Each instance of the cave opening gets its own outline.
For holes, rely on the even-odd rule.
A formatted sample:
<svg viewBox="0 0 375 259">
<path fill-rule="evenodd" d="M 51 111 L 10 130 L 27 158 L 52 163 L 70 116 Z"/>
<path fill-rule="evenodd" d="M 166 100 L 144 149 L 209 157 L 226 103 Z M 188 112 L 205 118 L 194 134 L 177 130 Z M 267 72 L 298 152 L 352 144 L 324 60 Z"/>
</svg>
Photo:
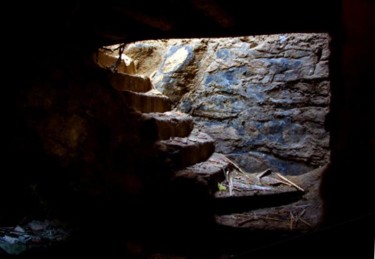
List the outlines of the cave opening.
<svg viewBox="0 0 375 259">
<path fill-rule="evenodd" d="M 284 235 L 291 236 L 316 229 L 322 219 L 322 204 L 319 194 L 320 176 L 329 161 L 329 135 L 324 126 L 330 103 L 329 58 L 329 35 L 325 33 L 290 33 L 239 37 L 150 40 L 101 47 L 84 62 L 85 66 L 75 65 L 66 70 L 59 63 L 51 68 L 49 77 L 34 81 L 20 97 L 28 117 L 25 124 L 35 135 L 28 137 L 28 141 L 38 139 L 39 143 L 28 143 L 30 148 L 40 147 L 35 164 L 40 171 L 38 176 L 26 185 L 34 210 L 16 231 L 26 232 L 25 236 L 44 235 L 48 228 L 56 231 L 49 240 L 69 238 L 69 233 L 60 221 L 93 223 L 84 219 L 94 213 L 99 214 L 93 219 L 105 221 L 117 214 L 116 221 L 124 231 L 129 231 L 130 242 L 142 240 L 150 232 L 155 232 L 148 242 L 155 242 L 155 236 L 163 230 L 171 236 L 181 232 L 202 231 L 202 236 L 241 230 L 261 232 L 250 238 L 259 246 Z M 7 239 L 2 238 L 2 248 L 9 253 L 27 250 L 25 243 L 19 242 L 15 234 Z M 159 227 L 147 222 L 147 218 L 156 210 L 159 216 L 153 215 L 151 222 L 159 221 Z M 5 245 L 10 239 L 20 246 L 12 250 Z M 125 213 L 116 207 L 116 203 L 126 203 Z M 169 237 L 161 240 L 176 245 Z M 104 227 L 99 232 L 113 234 Z M 55 170 L 53 177 L 48 173 Z"/>
<path fill-rule="evenodd" d="M 308 2 L 306 8 L 289 1 L 273 4 L 257 1 L 248 10 L 241 1 L 157 1 L 150 6 L 142 1 L 110 1 L 104 6 L 73 0 L 47 5 L 33 1 L 21 7 L 16 1 L 11 4 L 16 18 L 28 20 L 5 31 L 7 50 L 4 55 L 9 86 L 4 87 L 5 105 L 5 152 L 0 182 L 0 257 L 55 258 L 98 256 L 106 257 L 159 258 L 184 255 L 201 258 L 288 256 L 295 259 L 307 254 L 317 257 L 327 250 L 336 256 L 366 252 L 368 240 L 373 241 L 372 222 L 373 205 L 366 197 L 372 197 L 372 182 L 366 179 L 373 167 L 374 139 L 372 105 L 371 70 L 374 31 L 369 21 L 374 9 L 371 1 L 327 1 Z M 321 202 L 315 199 L 321 171 L 325 171 L 322 177 L 321 192 L 324 203 L 323 228 L 315 227 L 321 216 Z M 124 50 L 123 58 L 105 56 Z M 247 187 L 253 196 L 237 195 Z M 108 69 L 97 68 L 97 61 L 104 62 Z M 326 46 L 330 40 L 325 32 L 333 38 L 328 52 Z M 272 211 L 271 207 L 281 207 L 285 210 Z M 130 44 L 111 47 L 116 42 Z M 123 82 L 134 88 L 123 89 Z M 292 210 L 287 204 L 297 204 Z M 331 243 L 335 238 L 339 245 Z"/>
<path fill-rule="evenodd" d="M 193 190 L 203 178 L 208 183 L 214 204 L 215 222 L 225 226 L 255 230 L 282 231 L 311 231 L 319 225 L 322 215 L 322 203 L 319 193 L 320 179 L 330 160 L 329 133 L 324 125 L 330 108 L 329 47 L 330 36 L 326 33 L 290 33 L 281 34 L 219 38 L 205 38 L 150 40 L 101 47 L 94 56 L 96 63 L 109 72 L 112 85 L 116 90 L 123 92 L 129 105 L 157 122 L 160 141 L 179 155 L 176 175 L 182 179 L 194 178 L 196 182 L 189 187 Z"/>
</svg>

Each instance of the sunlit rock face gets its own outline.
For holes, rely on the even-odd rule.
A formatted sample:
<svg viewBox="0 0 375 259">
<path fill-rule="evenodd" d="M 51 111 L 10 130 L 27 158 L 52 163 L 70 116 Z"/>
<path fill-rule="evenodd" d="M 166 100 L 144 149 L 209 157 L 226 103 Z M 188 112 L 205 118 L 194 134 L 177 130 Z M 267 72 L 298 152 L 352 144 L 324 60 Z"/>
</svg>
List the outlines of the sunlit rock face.
<svg viewBox="0 0 375 259">
<path fill-rule="evenodd" d="M 154 86 L 172 99 L 177 110 L 193 115 L 195 122 L 216 140 L 216 151 L 227 154 L 249 172 L 270 168 L 289 174 L 300 174 L 329 162 L 329 134 L 324 128 L 325 118 L 329 110 L 330 88 L 328 64 L 329 54 L 329 34 L 284 34 L 264 36 L 206 39 L 178 39 L 136 42 L 127 46 L 125 53 L 137 61 L 138 72 L 151 76 Z"/>
</svg>

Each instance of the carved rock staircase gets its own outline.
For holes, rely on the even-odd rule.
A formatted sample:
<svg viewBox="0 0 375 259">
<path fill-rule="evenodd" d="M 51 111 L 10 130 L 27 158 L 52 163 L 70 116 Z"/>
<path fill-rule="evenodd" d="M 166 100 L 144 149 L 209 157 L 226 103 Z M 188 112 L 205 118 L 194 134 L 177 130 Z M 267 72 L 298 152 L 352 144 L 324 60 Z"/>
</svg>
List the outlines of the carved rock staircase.
<svg viewBox="0 0 375 259">
<path fill-rule="evenodd" d="M 214 152 L 214 140 L 208 135 L 203 132 L 194 129 L 193 120 L 191 116 L 187 114 L 172 110 L 172 103 L 170 99 L 157 90 L 153 88 L 151 80 L 146 76 L 136 74 L 135 64 L 130 58 L 123 54 L 119 57 L 118 53 L 107 49 L 102 49 L 97 53 L 96 60 L 98 65 L 103 68 L 111 71 L 109 76 L 112 87 L 121 92 L 129 106 L 142 113 L 147 121 L 149 120 L 148 128 L 157 130 L 157 140 L 167 147 L 167 152 L 171 158 L 176 177 L 201 177 L 210 182 L 211 192 L 216 191 L 218 182 L 224 180 L 224 171 L 229 169 L 229 163 L 225 161 L 225 156 Z M 112 69 L 117 65 L 116 72 Z"/>
<path fill-rule="evenodd" d="M 171 159 L 173 167 L 177 193 L 186 192 L 190 193 L 193 189 L 203 187 L 210 197 L 205 203 L 216 215 L 216 224 L 222 224 L 221 215 L 225 216 L 248 212 L 255 209 L 270 207 L 274 207 L 293 202 L 301 198 L 301 192 L 292 188 L 287 189 L 281 193 L 269 192 L 265 191 L 259 193 L 249 192 L 239 196 L 219 195 L 218 184 L 228 180 L 228 174 L 237 167 L 223 154 L 215 153 L 214 140 L 208 135 L 203 132 L 194 129 L 193 120 L 190 115 L 172 110 L 173 104 L 167 96 L 153 88 L 151 80 L 146 76 L 136 74 L 136 65 L 130 58 L 123 54 L 119 55 L 117 49 L 103 48 L 96 53 L 96 61 L 99 66 L 109 71 L 109 76 L 112 87 L 121 92 L 128 104 L 136 110 L 140 111 L 149 122 L 150 129 L 157 131 L 157 140 L 166 146 L 168 155 Z M 204 200 L 205 198 L 197 197 L 191 201 L 186 197 L 190 194 L 184 194 L 182 203 L 193 203 L 198 200 Z M 227 226 L 237 228 L 239 224 L 227 224 Z M 185 204 L 188 209 L 194 209 L 194 205 Z"/>
</svg>

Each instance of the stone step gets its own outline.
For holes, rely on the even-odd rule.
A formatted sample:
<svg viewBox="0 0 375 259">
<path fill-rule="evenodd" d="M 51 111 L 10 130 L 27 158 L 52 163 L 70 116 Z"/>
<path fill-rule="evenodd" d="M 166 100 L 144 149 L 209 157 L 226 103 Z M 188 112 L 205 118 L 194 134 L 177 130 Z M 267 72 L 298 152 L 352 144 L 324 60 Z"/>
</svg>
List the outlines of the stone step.
<svg viewBox="0 0 375 259">
<path fill-rule="evenodd" d="M 287 191 L 276 193 L 267 193 L 247 195 L 231 196 L 222 196 L 220 197 L 216 196 L 213 200 L 213 204 L 214 210 L 216 214 L 221 215 L 235 213 L 241 213 L 258 209 L 263 208 L 267 208 L 280 206 L 292 203 L 297 201 L 302 198 L 302 193 L 296 190 Z"/>
<path fill-rule="evenodd" d="M 228 226 L 232 228 L 246 228 L 254 230 L 289 231 L 303 231 L 310 230 L 318 226 L 323 218 L 323 201 L 320 195 L 320 186 L 321 176 L 325 171 L 327 167 L 325 166 L 313 170 L 305 174 L 293 176 L 284 176 L 289 180 L 303 188 L 304 192 L 300 191 L 293 187 L 284 184 L 278 185 L 274 185 L 277 177 L 273 172 L 271 174 L 260 179 L 256 177 L 259 174 L 248 174 L 248 177 L 251 182 L 274 187 L 274 188 L 256 193 L 249 190 L 243 191 L 242 196 L 253 197 L 246 200 L 242 200 L 242 204 L 245 202 L 251 202 L 252 210 L 248 208 L 242 211 L 238 211 L 238 208 L 230 210 L 225 207 L 226 213 L 216 214 L 216 223 L 220 225 Z M 216 198 L 226 199 L 227 205 L 236 206 L 226 193 L 221 193 L 225 195 L 216 194 Z M 218 202 L 217 206 L 223 213 L 225 204 Z M 238 197 L 238 191 L 232 195 Z M 237 199 L 237 205 L 241 199 Z M 295 200 L 294 203 L 289 201 Z"/>
<path fill-rule="evenodd" d="M 197 131 L 193 130 L 191 134 L 187 137 L 183 138 L 178 137 L 169 139 L 169 140 L 160 141 L 167 146 L 167 155 L 171 158 L 173 165 L 176 169 L 180 169 L 199 163 L 208 159 L 213 153 L 215 149 L 214 140 L 208 135 L 202 132 Z"/>
<path fill-rule="evenodd" d="M 305 231 L 310 230 L 318 225 L 321 218 L 321 213 L 319 212 L 319 208 L 314 207 L 308 200 L 303 200 L 279 206 L 256 209 L 235 213 L 230 213 L 219 215 L 215 215 L 215 220 L 216 224 L 233 228 L 246 228 L 254 230 L 285 231 Z M 295 219 L 291 222 L 291 216 L 292 214 Z"/>
<path fill-rule="evenodd" d="M 146 76 L 140 75 L 134 75 L 123 73 L 111 73 L 110 76 L 110 80 L 112 87 L 119 91 L 127 91 L 125 90 L 136 92 L 147 92 L 151 90 L 152 88 L 152 84 L 150 78 Z"/>
<path fill-rule="evenodd" d="M 123 91 L 123 95 L 126 101 L 130 106 L 139 111 L 143 113 L 163 112 L 170 111 L 172 107 L 172 103 L 169 98 L 158 91 L 154 89 L 144 93 L 133 92 L 131 91 Z"/>
<path fill-rule="evenodd" d="M 203 181 L 207 182 L 207 185 L 210 193 L 215 193 L 218 189 L 218 183 L 225 180 L 225 171 L 229 170 L 231 165 L 228 161 L 224 155 L 217 153 L 213 153 L 210 158 L 206 161 L 199 163 L 193 165 L 178 171 L 175 174 L 176 177 L 191 178 L 196 178 L 197 181 Z"/>
<path fill-rule="evenodd" d="M 217 191 L 214 196 L 214 205 L 216 213 L 221 214 L 226 214 L 238 212 L 243 212 L 263 208 L 279 206 L 298 201 L 305 194 L 293 186 L 289 186 L 275 181 L 265 181 L 267 177 L 263 177 L 260 181 L 256 176 L 256 174 L 243 173 L 236 170 L 232 170 L 226 180 L 221 183 L 226 189 L 225 190 Z"/>
<path fill-rule="evenodd" d="M 114 70 L 118 72 L 130 74 L 136 74 L 136 66 L 133 59 L 124 54 L 121 55 L 120 63 L 116 64 L 118 61 L 119 54 L 117 49 L 105 48 L 100 48 L 94 55 L 94 61 L 101 67 L 105 69 Z"/>
<path fill-rule="evenodd" d="M 164 140 L 168 139 L 172 137 L 186 137 L 190 134 L 193 129 L 193 118 L 189 115 L 184 113 L 171 111 L 172 112 L 156 113 L 145 113 L 144 116 L 154 122 L 157 126 L 158 138 L 160 140 Z"/>
</svg>

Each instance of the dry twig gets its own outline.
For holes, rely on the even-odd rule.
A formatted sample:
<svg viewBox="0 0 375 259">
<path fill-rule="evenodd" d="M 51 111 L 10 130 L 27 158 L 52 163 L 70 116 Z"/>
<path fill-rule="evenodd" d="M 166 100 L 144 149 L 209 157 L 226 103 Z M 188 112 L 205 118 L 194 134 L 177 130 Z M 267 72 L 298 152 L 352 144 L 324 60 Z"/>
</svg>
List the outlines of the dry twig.
<svg viewBox="0 0 375 259">
<path fill-rule="evenodd" d="M 307 209 L 303 209 L 301 213 L 299 214 L 298 218 L 300 219 L 304 214 L 306 210 Z"/>
<path fill-rule="evenodd" d="M 311 224 L 309 223 L 305 220 L 301 218 L 299 220 L 303 223 L 310 227 L 311 227 Z"/>
<path fill-rule="evenodd" d="M 258 220 L 258 218 L 256 217 L 252 218 L 250 218 L 242 221 L 238 223 L 238 227 L 239 226 L 245 225 L 245 224 L 255 220 Z"/>
<path fill-rule="evenodd" d="M 292 187 L 293 185 L 287 182 L 280 179 L 278 179 L 272 178 L 274 179 L 279 183 Z"/>
<path fill-rule="evenodd" d="M 287 182 L 299 190 L 303 192 L 305 192 L 305 190 L 301 187 L 291 181 L 285 177 L 280 174 L 281 173 L 276 173 L 277 176 L 283 180 Z"/>
<path fill-rule="evenodd" d="M 267 169 L 262 172 L 260 172 L 259 175 L 258 173 L 256 177 L 259 179 L 263 177 L 272 173 L 271 169 L 267 168 L 269 169 Z"/>
<path fill-rule="evenodd" d="M 290 222 L 289 226 L 290 230 L 293 230 L 294 219 L 295 219 L 293 214 L 290 210 Z"/>
<path fill-rule="evenodd" d="M 245 175 L 249 180 L 250 178 L 247 174 L 247 173 L 242 170 L 239 166 L 230 159 L 228 158 L 226 158 L 229 163 L 240 172 Z"/>
<path fill-rule="evenodd" d="M 306 225 L 310 227 L 311 227 L 311 224 L 307 222 L 307 221 L 302 218 L 303 214 L 304 215 L 306 211 L 306 209 L 303 209 L 302 211 L 296 219 L 295 223 L 296 221 L 296 224 L 299 220 L 300 221 Z"/>
</svg>

